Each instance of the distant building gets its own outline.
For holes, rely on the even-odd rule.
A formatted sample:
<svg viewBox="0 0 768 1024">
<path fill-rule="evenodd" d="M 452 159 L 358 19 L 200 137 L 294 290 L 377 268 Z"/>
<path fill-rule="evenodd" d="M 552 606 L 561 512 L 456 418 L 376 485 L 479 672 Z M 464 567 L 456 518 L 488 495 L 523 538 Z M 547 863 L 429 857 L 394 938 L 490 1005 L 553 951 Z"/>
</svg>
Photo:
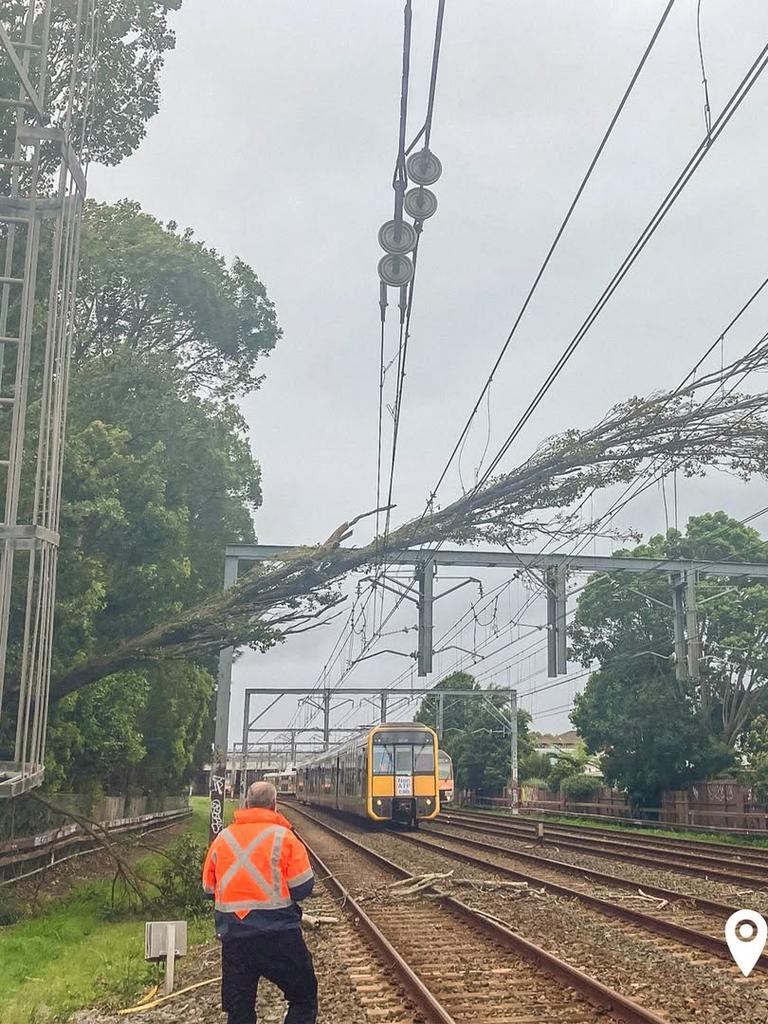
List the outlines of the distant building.
<svg viewBox="0 0 768 1024">
<path fill-rule="evenodd" d="M 538 754 L 547 756 L 552 764 L 559 758 L 564 755 L 574 755 L 580 747 L 580 738 L 575 730 L 570 730 L 560 734 L 541 734 L 534 749 Z M 583 769 L 583 773 L 589 776 L 597 778 L 602 777 L 602 772 L 599 763 L 599 756 L 589 755 Z"/>
</svg>

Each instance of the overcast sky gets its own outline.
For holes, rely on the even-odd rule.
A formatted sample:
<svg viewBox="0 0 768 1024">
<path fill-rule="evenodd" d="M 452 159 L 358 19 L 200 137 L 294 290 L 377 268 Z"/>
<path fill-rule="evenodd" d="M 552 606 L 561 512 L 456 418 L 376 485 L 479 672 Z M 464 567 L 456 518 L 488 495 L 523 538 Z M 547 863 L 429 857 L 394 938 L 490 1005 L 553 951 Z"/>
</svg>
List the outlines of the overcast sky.
<svg viewBox="0 0 768 1024">
<path fill-rule="evenodd" d="M 255 522 L 262 543 L 320 542 L 341 522 L 374 505 L 378 374 L 378 226 L 392 215 L 391 175 L 396 149 L 403 5 L 395 0 L 280 0 L 188 0 L 173 21 L 178 41 L 162 76 L 162 105 L 139 152 L 117 168 L 92 168 L 89 194 L 99 200 L 136 199 L 155 216 L 194 228 L 198 238 L 253 265 L 274 301 L 285 337 L 264 365 L 265 385 L 243 402 L 253 448 L 263 468 L 264 502 Z M 432 142 L 445 170 L 435 187 L 439 211 L 426 225 L 420 249 L 395 487 L 395 522 L 420 512 L 665 4 L 654 0 L 448 0 Z M 767 273 L 768 74 L 749 96 L 501 466 L 509 469 L 554 431 L 589 425 L 618 400 L 677 384 Z M 678 1 L 498 376 L 462 455 L 463 480 L 471 482 L 489 433 L 493 454 L 704 134 L 703 95 L 696 35 L 696 0 Z M 703 0 L 701 33 L 714 117 L 768 39 L 766 0 Z M 517 685 L 541 730 L 567 729 L 567 706 L 583 677 L 545 689 L 544 633 L 540 631 L 477 664 L 484 681 Z M 235 665 L 231 735 L 239 738 L 243 686 L 314 685 L 343 621 L 261 655 L 248 652 Z M 518 581 L 451 642 L 491 652 L 544 622 L 544 602 L 536 597 L 517 628 L 504 625 L 533 593 Z M 768 504 L 763 481 L 744 486 L 722 475 L 678 485 L 678 519 L 720 507 L 740 518 Z M 423 120 L 436 1 L 415 0 L 409 135 Z M 408 659 L 384 654 L 362 663 L 346 677 L 347 685 L 418 684 Z M 623 511 L 616 524 L 650 533 L 665 529 L 662 493 L 653 488 Z M 765 328 L 767 299 L 727 338 L 725 360 L 746 349 Z M 437 637 L 480 596 L 474 584 L 435 606 Z M 379 646 L 413 651 L 414 633 L 387 636 Z M 367 722 L 372 710 L 346 704 L 333 717 Z M 439 495 L 444 504 L 462 492 L 455 467 Z M 434 680 L 457 664 L 458 651 L 438 655 Z M 414 608 L 406 603 L 387 629 L 414 625 Z M 287 702 L 262 721 L 285 725 L 296 708 Z M 481 574 L 487 591 L 506 580 L 497 569 Z M 351 652 L 348 646 L 328 676 L 335 686 Z M 396 320 L 391 306 L 386 351 L 394 352 Z M 595 497 L 594 514 L 609 506 L 611 494 Z M 595 542 L 589 549 L 610 554 L 610 542 Z M 669 484 L 668 519 L 675 518 Z"/>
</svg>

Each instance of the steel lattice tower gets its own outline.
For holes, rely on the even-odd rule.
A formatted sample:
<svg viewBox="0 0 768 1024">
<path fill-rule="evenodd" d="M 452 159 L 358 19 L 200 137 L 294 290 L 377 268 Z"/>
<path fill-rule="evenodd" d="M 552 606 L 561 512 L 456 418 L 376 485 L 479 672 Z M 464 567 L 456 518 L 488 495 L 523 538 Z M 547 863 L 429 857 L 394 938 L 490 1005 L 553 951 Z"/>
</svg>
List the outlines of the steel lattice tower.
<svg viewBox="0 0 768 1024">
<path fill-rule="evenodd" d="M 42 783 L 44 768 L 59 533 L 62 464 L 81 216 L 87 184 L 80 158 L 86 153 L 87 126 L 94 85 L 98 30 L 97 0 L 81 0 L 54 8 L 53 0 L 24 0 L 6 5 L 0 19 L 0 499 L 4 511 L 0 529 L 0 797 L 14 796 Z"/>
</svg>

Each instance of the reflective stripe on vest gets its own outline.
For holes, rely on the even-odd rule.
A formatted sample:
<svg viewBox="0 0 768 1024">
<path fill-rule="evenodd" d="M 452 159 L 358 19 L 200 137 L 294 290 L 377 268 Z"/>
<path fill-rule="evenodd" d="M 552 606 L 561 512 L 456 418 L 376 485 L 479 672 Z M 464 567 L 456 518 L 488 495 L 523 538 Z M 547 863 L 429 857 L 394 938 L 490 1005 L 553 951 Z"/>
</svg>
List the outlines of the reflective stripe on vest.
<svg viewBox="0 0 768 1024">
<path fill-rule="evenodd" d="M 265 894 L 265 899 L 229 901 L 219 899 L 215 903 L 215 909 L 224 912 L 248 911 L 256 909 L 267 910 L 283 908 L 291 905 L 293 901 L 290 895 L 284 897 L 281 892 L 282 884 L 280 869 L 280 860 L 283 844 L 287 830 L 282 825 L 272 825 L 258 833 L 246 847 L 241 847 L 229 829 L 225 829 L 220 835 L 230 848 L 236 858 L 235 862 L 228 868 L 217 887 L 218 894 L 222 893 L 240 869 L 244 870 Z M 271 881 L 267 881 L 263 875 L 250 859 L 252 853 L 274 834 L 274 838 L 271 856 Z"/>
</svg>

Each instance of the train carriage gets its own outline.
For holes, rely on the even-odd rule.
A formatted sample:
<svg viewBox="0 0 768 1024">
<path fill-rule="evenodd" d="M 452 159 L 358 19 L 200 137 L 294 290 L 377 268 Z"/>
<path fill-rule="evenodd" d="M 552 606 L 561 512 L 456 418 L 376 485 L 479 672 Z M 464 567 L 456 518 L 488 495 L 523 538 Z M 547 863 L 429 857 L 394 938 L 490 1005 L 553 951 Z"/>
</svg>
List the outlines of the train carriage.
<svg viewBox="0 0 768 1024">
<path fill-rule="evenodd" d="M 297 775 L 295 769 L 287 769 L 280 772 L 266 772 L 263 777 L 265 781 L 269 781 L 275 786 L 278 796 L 284 796 L 295 797 L 297 786 Z"/>
<path fill-rule="evenodd" d="M 426 726 L 413 722 L 381 724 L 332 749 L 323 752 L 297 766 L 297 796 L 302 802 L 363 817 L 375 822 L 395 822 L 415 827 L 419 821 L 434 818 L 439 812 L 438 750 L 436 734 Z"/>
<path fill-rule="evenodd" d="M 453 803 L 455 794 L 455 783 L 453 765 L 450 755 L 444 750 L 440 749 L 438 755 L 439 783 L 439 792 L 441 804 Z"/>
</svg>

